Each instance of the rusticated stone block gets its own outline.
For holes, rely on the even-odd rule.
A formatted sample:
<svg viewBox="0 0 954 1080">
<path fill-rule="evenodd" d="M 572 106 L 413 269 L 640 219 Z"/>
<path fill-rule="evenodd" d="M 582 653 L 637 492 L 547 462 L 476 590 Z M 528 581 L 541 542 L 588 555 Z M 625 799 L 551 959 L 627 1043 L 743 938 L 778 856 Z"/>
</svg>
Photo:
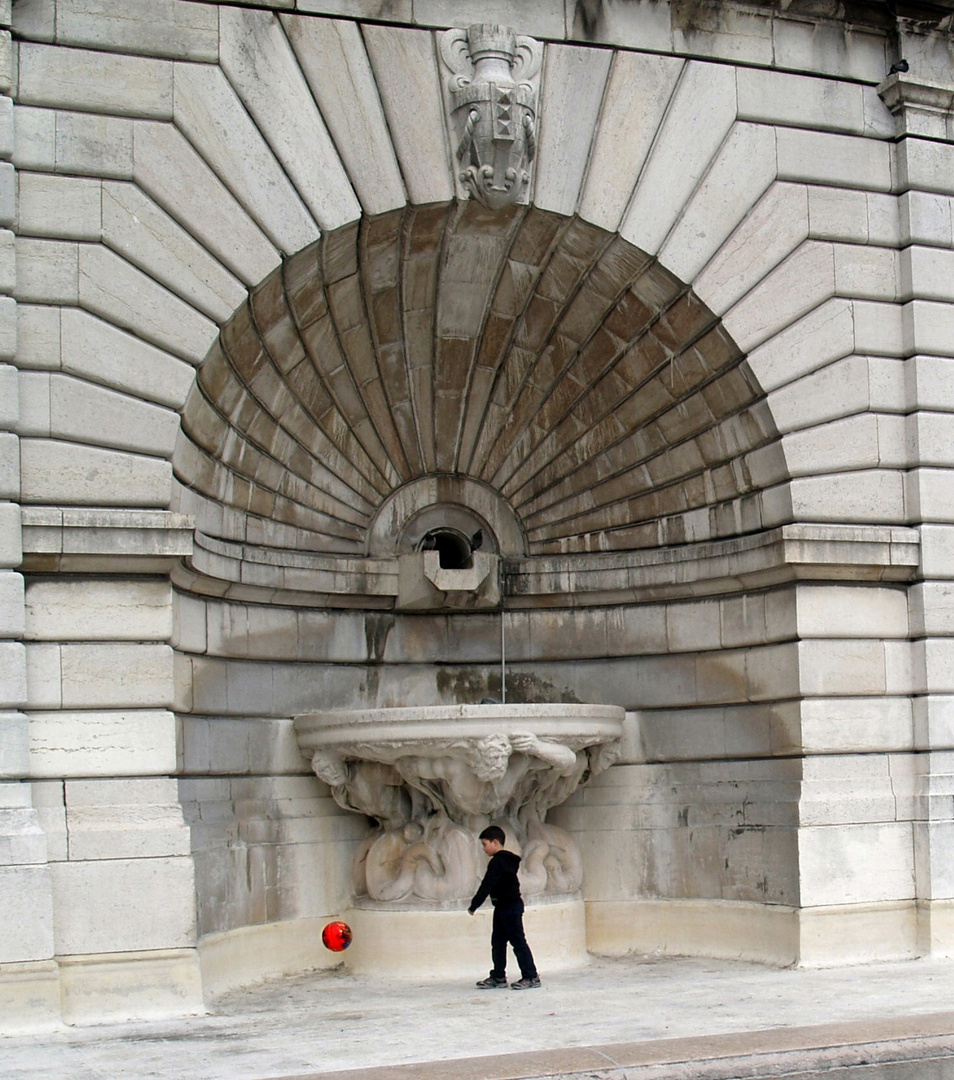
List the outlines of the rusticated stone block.
<svg viewBox="0 0 954 1080">
<path fill-rule="evenodd" d="M 187 229 L 238 278 L 249 286 L 259 283 L 279 263 L 279 254 L 247 212 L 185 138 L 171 125 L 142 121 L 134 125 L 136 182 Z"/>
<path fill-rule="evenodd" d="M 164 641 L 170 637 L 172 629 L 172 592 L 168 583 L 147 580 L 141 581 L 114 578 L 110 580 L 83 579 L 32 581 L 27 592 L 26 606 L 27 618 L 26 637 L 31 640 L 105 640 Z"/>
<path fill-rule="evenodd" d="M 27 718 L 24 713 L 13 711 L 0 712 L 0 778 L 22 778 L 29 774 L 29 750 L 27 724 Z"/>
<path fill-rule="evenodd" d="M 94 4 L 81 0 L 68 0 L 58 6 L 56 12 L 56 39 L 59 44 L 87 46 L 137 54 L 215 61 L 218 55 L 217 12 L 207 5 L 176 0 L 142 0 L 132 8 L 122 0 L 99 0 Z"/>
<path fill-rule="evenodd" d="M 367 49 L 410 202 L 420 204 L 449 201 L 455 195 L 445 144 L 445 126 L 440 80 L 432 36 L 428 31 L 367 25 L 363 29 Z M 412 126 L 401 121 L 412 112 L 418 120 Z"/>
<path fill-rule="evenodd" d="M 263 136 L 219 67 L 210 65 L 178 63 L 175 67 L 175 121 L 230 189 L 276 247 L 287 253 L 298 252 L 318 239 L 318 227 Z"/>
<path fill-rule="evenodd" d="M 177 781 L 170 779 L 95 780 L 66 780 L 65 799 L 70 861 L 124 858 L 139 859 L 186 855 L 190 853 L 190 838 L 178 800 Z"/>
<path fill-rule="evenodd" d="M 133 144 L 134 122 L 126 118 L 58 110 L 47 115 L 55 118 L 55 166 L 58 171 L 106 178 L 133 179 Z M 47 150 L 39 167 L 50 167 L 45 164 Z"/>
<path fill-rule="evenodd" d="M 98 241 L 101 235 L 102 221 L 102 184 L 100 180 L 58 176 L 52 174 L 24 172 L 19 172 L 19 234 L 24 235 L 34 234 L 45 237 Z"/>
<path fill-rule="evenodd" d="M 180 299 L 117 255 L 102 246 L 84 244 L 79 247 L 78 270 L 78 302 L 82 307 L 187 360 L 197 363 L 202 360 L 216 335 L 217 326 Z"/>
<path fill-rule="evenodd" d="M 164 506 L 168 504 L 172 470 L 167 461 L 155 458 L 50 440 L 21 439 L 21 471 L 24 501 L 82 504 L 97 506 Z"/>
<path fill-rule="evenodd" d="M 52 864 L 54 905 L 57 951 L 62 955 L 125 952 L 188 947 L 195 943 L 194 881 L 191 858 L 175 857 L 72 861 Z M 89 920 L 87 913 L 94 906 L 100 916 L 95 920 Z"/>
<path fill-rule="evenodd" d="M 360 216 L 360 206 L 290 45 L 279 22 L 270 13 L 222 7 L 219 11 L 220 43 L 220 64 L 269 141 L 321 228 L 332 230 Z"/>
<path fill-rule="evenodd" d="M 406 200 L 403 181 L 396 161 L 379 94 L 358 26 L 350 22 L 283 16 L 282 21 L 296 55 L 366 213 L 380 214 L 404 204 Z"/>
<path fill-rule="evenodd" d="M 29 713 L 30 762 L 31 774 L 38 777 L 170 775 L 176 768 L 175 722 L 173 714 L 165 711 L 129 709 L 115 712 L 100 711 L 36 712 Z"/>
<path fill-rule="evenodd" d="M 18 99 L 29 105 L 70 108 L 86 111 L 169 119 L 172 115 L 172 63 L 137 56 L 109 54 L 23 42 L 19 48 L 19 78 Z"/>
<path fill-rule="evenodd" d="M 51 894 L 51 877 L 49 867 L 41 865 L 24 866 L 0 866 L 0 889 L 5 915 L 0 932 L 0 960 L 5 963 L 51 959 L 54 952 L 54 941 Z"/>
</svg>

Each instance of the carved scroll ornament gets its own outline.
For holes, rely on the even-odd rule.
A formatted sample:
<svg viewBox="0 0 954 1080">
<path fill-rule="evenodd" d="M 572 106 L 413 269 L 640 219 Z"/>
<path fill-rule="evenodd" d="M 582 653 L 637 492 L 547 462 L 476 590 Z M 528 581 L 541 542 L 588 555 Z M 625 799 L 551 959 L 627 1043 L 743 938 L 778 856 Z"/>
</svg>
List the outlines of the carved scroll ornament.
<svg viewBox="0 0 954 1080">
<path fill-rule="evenodd" d="M 475 24 L 466 29 L 450 29 L 440 36 L 441 57 L 454 74 L 449 83 L 459 181 L 467 195 L 476 198 L 489 209 L 494 210 L 525 200 L 529 185 L 531 164 L 536 153 L 536 92 L 532 81 L 539 71 L 543 46 L 533 38 L 516 35 L 512 29 L 494 24 Z"/>
</svg>

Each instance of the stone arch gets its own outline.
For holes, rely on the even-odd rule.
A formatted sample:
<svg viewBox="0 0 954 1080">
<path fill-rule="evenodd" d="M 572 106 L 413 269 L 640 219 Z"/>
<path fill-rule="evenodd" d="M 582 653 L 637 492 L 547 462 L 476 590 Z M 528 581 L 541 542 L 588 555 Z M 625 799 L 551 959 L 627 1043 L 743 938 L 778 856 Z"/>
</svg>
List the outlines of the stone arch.
<svg viewBox="0 0 954 1080">
<path fill-rule="evenodd" d="M 152 59 L 136 98 L 111 99 L 107 90 L 62 121 L 90 158 L 56 164 L 66 175 L 44 175 L 45 165 L 27 165 L 21 181 L 23 205 L 54 198 L 78 210 L 67 229 L 23 214 L 18 300 L 64 303 L 63 349 L 82 354 L 105 348 L 131 360 L 120 372 L 71 354 L 64 370 L 127 397 L 126 409 L 142 416 L 120 435 L 110 417 L 121 403 L 71 382 L 68 393 L 83 402 L 84 421 L 63 434 L 50 425 L 26 430 L 21 450 L 32 502 L 165 506 L 173 419 L 155 409 L 180 407 L 190 382 L 188 365 L 199 364 L 247 290 L 319 237 L 416 206 L 449 201 L 455 192 L 444 124 L 441 72 L 430 31 L 256 10 L 222 9 L 217 22 L 170 46 L 176 64 Z M 542 127 L 531 201 L 538 211 L 572 217 L 618 237 L 657 259 L 720 319 L 742 353 L 759 352 L 749 367 L 770 394 L 784 390 L 806 436 L 781 443 L 782 454 L 796 456 L 794 475 L 815 469 L 797 488 L 824 487 L 825 497 L 792 499 L 788 481 L 777 487 L 766 523 L 816 519 L 840 506 L 865 516 L 857 500 L 827 498 L 831 490 L 860 491 L 858 471 L 832 482 L 811 456 L 810 421 L 791 382 L 811 373 L 809 363 L 784 364 L 791 337 L 834 312 L 847 323 L 844 357 L 870 346 L 872 303 L 889 299 L 892 253 L 881 247 L 872 221 L 879 201 L 890 202 L 889 115 L 870 87 L 621 49 L 598 52 L 571 42 L 546 44 L 541 96 Z M 25 104 L 72 107 L 67 87 L 42 76 L 49 63 L 96 64 L 91 41 L 66 40 L 72 51 L 30 42 L 20 91 Z M 76 267 L 77 285 L 50 292 L 31 284 L 35 269 L 48 260 Z M 833 184 L 862 224 L 853 235 L 827 224 L 823 203 Z M 48 313 L 28 307 L 22 318 L 26 341 L 50 338 Z M 104 210 L 93 217 L 84 211 L 97 184 Z M 898 475 L 869 468 L 862 476 L 888 482 Z M 778 475 L 769 469 L 756 484 L 773 485 Z M 771 242 L 759 241 L 770 220 Z"/>
<path fill-rule="evenodd" d="M 21 202 L 52 198 L 77 209 L 68 227 L 23 215 L 18 251 L 24 341 L 49 340 L 47 303 L 63 304 L 64 371 L 125 396 L 121 401 L 75 383 L 66 388 L 85 418 L 63 434 L 52 424 L 25 427 L 20 451 L 32 501 L 43 504 L 167 506 L 174 417 L 156 410 L 181 408 L 197 366 L 246 292 L 316 239 L 413 207 L 448 202 L 454 195 L 433 30 L 225 7 L 192 40 L 169 47 L 176 63 L 156 60 L 135 100 L 100 98 L 63 118 L 63 129 L 89 156 L 56 163 L 66 175 L 46 174 L 47 164 L 21 166 Z M 899 310 L 885 311 L 899 289 L 884 224 L 890 216 L 892 118 L 869 86 L 616 48 L 596 51 L 574 43 L 549 42 L 545 48 L 541 135 L 531 200 L 536 210 L 580 219 L 657 259 L 721 320 L 764 389 L 770 414 L 780 392 L 802 435 L 781 444 L 793 486 L 773 467 L 752 478 L 757 487 L 774 487 L 765 525 L 794 520 L 904 520 L 898 469 L 880 468 L 870 421 L 861 436 L 868 455 L 859 461 L 822 461 L 814 451 L 808 387 L 789 387 L 825 364 L 878 349 L 897 352 Z M 30 106 L 76 108 L 69 87 L 48 76 L 44 63 L 65 62 L 66 49 L 30 42 L 20 97 Z M 790 347 L 832 316 L 843 326 L 841 354 L 789 363 Z M 65 40 L 71 65 L 95 65 L 94 39 Z M 847 209 L 837 220 L 861 222 L 849 235 L 823 208 L 834 186 Z M 121 371 L 88 360 L 96 350 L 110 350 L 130 361 Z M 37 267 L 58 266 L 54 289 L 35 285 Z M 710 535 L 693 524 L 686 533 L 676 526 L 663 542 Z M 138 416 L 128 431 L 110 419 L 121 406 Z M 103 209 L 91 217 L 86 208 L 97 184 Z M 860 374 L 850 386 L 855 398 L 863 392 Z"/>
<path fill-rule="evenodd" d="M 765 527 L 757 475 L 781 481 L 784 472 L 770 415 L 743 356 L 712 311 L 658 261 L 617 236 L 578 219 L 525 207 L 492 215 L 475 203 L 448 203 L 389 212 L 334 231 L 282 263 L 224 326 L 189 392 L 173 462 L 185 504 L 200 511 L 200 530 L 217 535 L 205 502 L 227 507 L 234 539 L 236 515 L 273 545 L 356 559 L 369 550 L 369 532 L 382 504 L 402 488 L 430 476 L 463 479 L 496 494 L 517 523 L 527 555 L 546 555 L 628 550 L 736 535 Z"/>
</svg>

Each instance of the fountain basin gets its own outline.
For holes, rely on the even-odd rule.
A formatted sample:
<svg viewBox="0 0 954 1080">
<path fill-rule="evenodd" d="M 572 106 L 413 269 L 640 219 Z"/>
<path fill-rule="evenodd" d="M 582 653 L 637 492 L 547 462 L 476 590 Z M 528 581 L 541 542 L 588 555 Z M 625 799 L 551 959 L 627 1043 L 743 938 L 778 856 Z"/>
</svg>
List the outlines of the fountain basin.
<svg viewBox="0 0 954 1080">
<path fill-rule="evenodd" d="M 490 822 L 504 828 L 507 848 L 521 855 L 520 888 L 527 905 L 527 927 L 536 931 L 532 947 L 549 970 L 581 962 L 586 953 L 581 854 L 572 835 L 546 821 L 548 811 L 617 759 L 625 710 L 606 705 L 519 703 L 385 708 L 307 713 L 294 717 L 299 746 L 341 807 L 372 819 L 372 830 L 354 856 L 352 868 L 353 904 L 347 915 L 356 937 L 344 960 L 353 971 L 383 970 L 411 975 L 480 969 L 487 950 L 486 932 L 474 934 L 487 917 L 469 919 L 465 912 L 487 866 L 477 835 Z"/>
<path fill-rule="evenodd" d="M 580 746 L 610 743 L 621 738 L 625 710 L 615 706 L 586 704 L 500 704 L 385 707 L 352 711 L 314 711 L 294 717 L 300 750 L 307 756 L 318 748 L 338 748 L 347 751 L 353 745 L 369 745 L 372 741 L 412 743 L 436 739 L 476 739 L 508 732 L 527 731 L 542 737 Z"/>
<path fill-rule="evenodd" d="M 583 863 L 572 837 L 546 822 L 546 813 L 616 759 L 625 713 L 620 707 L 597 705 L 520 703 L 386 708 L 343 712 L 319 711 L 296 716 L 295 726 L 300 748 L 341 807 L 371 818 L 378 826 L 355 856 L 353 882 L 356 899 L 408 906 L 459 906 L 473 895 L 484 868 L 476 836 L 488 823 L 500 824 L 507 836 L 507 847 L 522 855 L 521 884 L 525 897 L 570 896 L 580 891 Z"/>
</svg>

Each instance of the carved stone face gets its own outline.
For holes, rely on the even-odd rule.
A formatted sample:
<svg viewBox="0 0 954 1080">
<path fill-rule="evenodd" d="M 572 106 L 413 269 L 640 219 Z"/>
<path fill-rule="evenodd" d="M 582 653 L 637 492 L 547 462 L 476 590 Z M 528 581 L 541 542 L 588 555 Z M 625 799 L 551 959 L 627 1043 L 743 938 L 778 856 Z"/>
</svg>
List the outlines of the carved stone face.
<svg viewBox="0 0 954 1080">
<path fill-rule="evenodd" d="M 317 750 L 312 756 L 311 761 L 312 767 L 317 776 L 333 788 L 343 786 L 348 782 L 349 774 L 346 766 L 340 758 L 333 754 Z"/>
</svg>

